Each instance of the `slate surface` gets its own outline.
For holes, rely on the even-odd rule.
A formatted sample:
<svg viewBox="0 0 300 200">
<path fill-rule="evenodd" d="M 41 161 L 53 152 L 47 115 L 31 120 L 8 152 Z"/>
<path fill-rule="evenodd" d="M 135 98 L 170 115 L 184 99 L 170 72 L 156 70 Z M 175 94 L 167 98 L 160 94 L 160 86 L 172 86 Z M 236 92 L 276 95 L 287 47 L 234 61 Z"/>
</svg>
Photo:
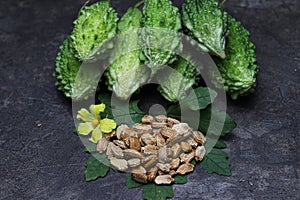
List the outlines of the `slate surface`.
<svg viewBox="0 0 300 200">
<path fill-rule="evenodd" d="M 121 174 L 111 173 L 104 179 L 89 183 L 84 182 L 84 163 L 89 156 L 82 152 L 84 148 L 80 140 L 72 134 L 73 126 L 70 103 L 54 86 L 55 81 L 52 77 L 55 57 L 59 46 L 72 28 L 72 23 L 83 1 L 77 0 L 50 1 L 24 0 L 20 1 L 0 1 L 0 78 L 1 82 L 0 109 L 1 114 L 0 129 L 0 199 L 140 199 L 142 195 L 141 189 L 125 189 L 125 175 Z M 299 140 L 300 100 L 300 50 L 300 27 L 300 3 L 296 0 L 230 0 L 224 5 L 228 12 L 243 22 L 250 31 L 252 40 L 257 46 L 258 65 L 262 68 L 258 78 L 257 92 L 249 97 L 229 102 L 229 112 L 239 125 L 227 140 L 233 176 L 229 177 L 207 174 L 198 166 L 193 174 L 188 176 L 188 184 L 174 186 L 175 199 L 297 199 L 300 195 Z M 123 13 L 130 5 L 134 5 L 137 1 L 112 1 L 119 13 Z M 175 1 L 178 5 L 181 1 Z"/>
</svg>

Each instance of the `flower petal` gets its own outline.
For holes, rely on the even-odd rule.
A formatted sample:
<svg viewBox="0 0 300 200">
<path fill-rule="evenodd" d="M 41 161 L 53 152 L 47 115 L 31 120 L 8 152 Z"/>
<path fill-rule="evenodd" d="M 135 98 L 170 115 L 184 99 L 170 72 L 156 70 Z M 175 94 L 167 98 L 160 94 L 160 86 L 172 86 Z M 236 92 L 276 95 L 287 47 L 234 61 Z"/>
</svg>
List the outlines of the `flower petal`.
<svg viewBox="0 0 300 200">
<path fill-rule="evenodd" d="M 107 119 L 100 120 L 100 123 L 101 131 L 105 133 L 109 133 L 113 131 L 112 130 L 116 128 L 116 122 L 113 120 L 109 119 L 105 118 Z"/>
<path fill-rule="evenodd" d="M 84 123 L 80 123 L 78 127 L 78 133 L 82 135 L 87 135 L 93 130 L 93 126 L 92 123 L 88 122 Z"/>
<path fill-rule="evenodd" d="M 89 110 L 82 108 L 84 109 L 79 110 L 77 115 L 77 119 L 80 119 L 85 122 L 90 122 L 94 119 L 96 118 L 88 111 Z"/>
<path fill-rule="evenodd" d="M 100 126 L 99 125 L 93 130 L 92 135 L 92 136 L 89 140 L 94 143 L 98 143 L 98 142 L 102 137 L 102 133 L 100 129 Z"/>
<path fill-rule="evenodd" d="M 92 114 L 97 117 L 100 115 L 100 112 L 104 112 L 105 108 L 105 104 L 99 104 L 97 105 L 91 105 L 90 108 L 89 108 Z"/>
</svg>

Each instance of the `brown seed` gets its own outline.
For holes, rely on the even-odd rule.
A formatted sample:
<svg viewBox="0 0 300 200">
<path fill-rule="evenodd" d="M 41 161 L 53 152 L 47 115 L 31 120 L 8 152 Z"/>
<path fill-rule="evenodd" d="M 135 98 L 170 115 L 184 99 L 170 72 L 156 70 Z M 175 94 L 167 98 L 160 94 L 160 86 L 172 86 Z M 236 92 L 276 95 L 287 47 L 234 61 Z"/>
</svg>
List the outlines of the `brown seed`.
<svg viewBox="0 0 300 200">
<path fill-rule="evenodd" d="M 155 164 L 156 166 L 157 161 L 157 157 L 155 157 L 157 156 L 153 157 L 149 160 L 146 162 L 145 162 L 144 166 L 146 169 L 150 169 L 149 168 L 154 166 Z"/>
<path fill-rule="evenodd" d="M 163 137 L 160 133 L 156 133 L 154 136 L 156 140 L 157 144 L 158 147 L 162 147 L 166 145 L 165 139 Z"/>
<path fill-rule="evenodd" d="M 152 136 L 154 135 L 148 134 L 143 134 L 141 137 L 141 139 L 145 145 L 156 145 L 156 139 Z"/>
<path fill-rule="evenodd" d="M 121 148 L 117 146 L 112 143 L 111 142 L 112 146 L 111 144 L 111 149 L 113 153 L 114 156 L 118 158 L 123 158 L 124 156 L 123 152 Z"/>
<path fill-rule="evenodd" d="M 132 169 L 131 173 L 132 179 L 136 181 L 136 182 L 143 183 L 147 183 L 147 177 L 145 168 L 144 168 L 141 166 L 137 167 L 139 168 Z"/>
<path fill-rule="evenodd" d="M 155 155 L 150 155 L 145 157 L 140 161 L 143 163 L 145 163 L 149 161 L 154 158 L 158 159 L 157 158 L 157 156 Z"/>
<path fill-rule="evenodd" d="M 160 128 L 156 129 L 158 128 L 154 128 L 152 132 L 153 132 L 153 136 L 154 136 L 159 133 L 160 133 L 161 128 L 160 130 Z"/>
<path fill-rule="evenodd" d="M 120 140 L 113 140 L 113 143 L 123 149 L 126 149 L 127 147 L 124 141 Z"/>
<path fill-rule="evenodd" d="M 205 143 L 205 137 L 201 132 L 193 131 L 191 127 L 186 123 L 181 123 L 177 119 L 169 118 L 163 115 L 153 117 L 149 115 L 145 115 L 142 119 L 142 123 L 135 124 L 132 128 L 128 128 L 125 124 L 118 127 L 115 134 L 119 139 L 112 142 L 105 146 L 105 141 L 98 142 L 97 149 L 99 144 L 101 152 L 106 150 L 108 158 L 113 161 L 112 167 L 114 166 L 121 171 L 130 167 L 133 170 L 131 175 L 134 180 L 141 183 L 145 183 L 154 181 L 157 184 L 171 184 L 175 180 L 171 177 L 177 174 L 182 175 L 193 171 L 194 167 L 190 162 L 193 158 L 197 161 L 202 160 L 205 154 L 205 150 L 203 146 L 197 146 Z M 104 143 L 104 146 L 98 143 Z M 123 159 L 124 155 L 127 160 Z"/>
<path fill-rule="evenodd" d="M 192 147 L 189 143 L 185 142 L 181 142 L 180 144 L 181 148 L 184 152 L 191 152 L 192 151 Z"/>
<path fill-rule="evenodd" d="M 177 158 L 179 155 L 181 151 L 180 145 L 177 143 L 175 144 L 171 147 L 171 149 L 173 152 L 173 158 Z"/>
<path fill-rule="evenodd" d="M 122 149 L 111 142 L 110 142 L 107 147 L 107 151 L 106 153 L 108 158 L 110 159 L 112 157 L 122 158 L 124 157 Z"/>
<path fill-rule="evenodd" d="M 172 125 L 178 124 L 181 122 L 177 120 L 172 118 L 167 118 L 167 126 L 172 128 L 174 126 Z"/>
<path fill-rule="evenodd" d="M 154 118 L 150 115 L 145 115 L 142 119 L 142 123 L 145 124 L 151 124 L 154 120 Z"/>
<path fill-rule="evenodd" d="M 136 131 L 132 128 L 126 128 L 128 129 L 124 129 L 121 133 L 121 137 L 120 135 L 121 139 L 122 139 L 132 136 L 138 137 L 136 136 L 138 136 Z"/>
<path fill-rule="evenodd" d="M 174 170 L 170 170 L 169 175 L 173 176 L 176 175 L 176 171 Z"/>
<path fill-rule="evenodd" d="M 134 149 L 138 151 L 142 150 L 141 149 L 141 145 L 139 141 L 138 137 L 131 136 L 130 138 L 129 136 L 129 145 L 130 149 Z"/>
<path fill-rule="evenodd" d="M 151 125 L 138 123 L 134 125 L 133 124 L 133 129 L 140 135 L 148 133 L 148 134 L 151 133 L 152 133 L 152 129 Z"/>
<path fill-rule="evenodd" d="M 206 141 L 206 139 L 204 135 L 199 131 L 193 131 L 192 134 L 196 142 L 200 144 L 201 145 L 203 145 Z"/>
<path fill-rule="evenodd" d="M 158 171 L 158 175 L 165 175 L 169 173 L 163 172 L 163 171 L 159 169 Z"/>
<path fill-rule="evenodd" d="M 152 145 L 147 145 L 141 148 L 141 152 L 146 155 L 157 155 L 158 153 L 158 151 L 159 147 Z"/>
<path fill-rule="evenodd" d="M 111 144 L 110 142 L 107 147 L 106 154 L 108 159 L 112 158 L 114 156 L 112 150 L 110 143 Z"/>
<path fill-rule="evenodd" d="M 124 159 L 119 159 L 114 157 L 113 156 L 110 160 L 111 165 L 117 169 L 117 170 L 122 171 L 126 171 L 128 168 L 128 164 L 126 160 Z"/>
<path fill-rule="evenodd" d="M 107 133 L 106 132 L 105 137 L 109 140 L 114 137 L 116 136 L 116 131 L 112 131 L 111 133 Z"/>
<path fill-rule="evenodd" d="M 173 152 L 171 148 L 167 148 L 166 152 L 167 150 L 167 157 L 166 161 L 169 162 L 171 162 L 173 158 Z"/>
<path fill-rule="evenodd" d="M 189 163 L 184 163 L 186 164 L 182 164 L 181 167 L 180 165 L 176 172 L 177 174 L 184 175 L 188 173 L 193 171 L 194 169 L 194 165 L 193 165 Z"/>
<path fill-rule="evenodd" d="M 140 159 L 135 158 L 133 159 L 128 160 L 128 163 L 129 167 L 133 168 L 139 166 L 141 163 Z"/>
<path fill-rule="evenodd" d="M 105 151 L 106 151 L 108 144 L 108 140 L 106 138 L 102 138 L 98 143 L 97 146 L 97 150 L 100 154 L 104 152 Z"/>
<path fill-rule="evenodd" d="M 178 123 L 180 124 L 175 124 L 172 128 L 172 129 L 177 131 L 178 135 L 179 135 L 181 136 L 186 134 L 190 132 L 191 130 L 191 129 L 188 125 L 187 123 Z"/>
<path fill-rule="evenodd" d="M 186 141 L 186 139 L 190 137 L 190 134 L 188 133 L 184 135 L 178 135 L 174 138 L 171 138 L 167 139 L 166 143 L 169 145 L 173 145 L 177 143 L 180 143 L 182 141 Z"/>
<path fill-rule="evenodd" d="M 123 124 L 119 126 L 118 127 L 116 130 L 116 135 L 118 139 L 121 139 L 121 135 L 124 130 L 129 128 L 127 125 Z"/>
<path fill-rule="evenodd" d="M 189 163 L 194 157 L 194 151 L 192 151 L 192 152 L 187 154 L 183 153 L 180 155 L 181 162 L 185 163 Z"/>
<path fill-rule="evenodd" d="M 124 142 L 126 146 L 130 146 L 130 137 L 132 136 L 128 137 L 122 139 Z"/>
<path fill-rule="evenodd" d="M 177 135 L 177 131 L 173 129 L 168 127 L 163 127 L 165 128 L 162 128 L 160 133 L 161 133 L 162 136 L 168 139 L 171 138 L 171 139 L 176 137 Z"/>
<path fill-rule="evenodd" d="M 192 147 L 196 148 L 198 145 L 198 143 L 191 137 L 190 137 L 186 139 L 186 142 L 190 144 Z"/>
<path fill-rule="evenodd" d="M 163 172 L 168 173 L 169 172 L 171 168 L 170 164 L 166 163 L 168 164 L 159 163 L 158 162 L 156 166 L 159 167 L 157 168 Z"/>
<path fill-rule="evenodd" d="M 174 159 L 173 159 L 170 164 L 172 170 L 173 169 L 177 169 L 179 167 L 180 163 L 180 159 L 178 158 Z"/>
<path fill-rule="evenodd" d="M 154 167 L 150 169 L 147 173 L 147 180 L 151 182 L 154 181 L 157 175 L 158 169 L 157 167 Z"/>
<path fill-rule="evenodd" d="M 152 124 L 152 128 L 157 128 L 157 129 L 165 127 L 167 127 L 167 123 L 163 122 L 152 122 L 151 126 Z"/>
<path fill-rule="evenodd" d="M 205 146 L 200 146 L 196 148 L 195 153 L 195 159 L 196 161 L 200 161 L 203 160 L 203 159 L 205 155 L 206 151 L 204 147 Z"/>
<path fill-rule="evenodd" d="M 141 147 L 145 146 L 145 145 L 141 138 L 139 138 L 139 140 Z"/>
<path fill-rule="evenodd" d="M 155 121 L 158 122 L 162 123 L 166 123 L 167 119 L 168 118 L 164 115 L 159 115 L 155 117 Z"/>
<path fill-rule="evenodd" d="M 127 149 L 123 150 L 123 152 L 124 153 L 126 157 L 131 158 L 137 158 L 142 159 L 144 158 L 142 154 L 138 151 L 134 149 Z"/>
<path fill-rule="evenodd" d="M 158 158 L 159 162 L 163 163 L 167 162 L 168 155 L 167 152 L 167 147 L 165 146 L 163 147 L 161 147 L 158 151 Z"/>
<path fill-rule="evenodd" d="M 159 175 L 161 176 L 157 176 L 154 181 L 155 183 L 159 185 L 164 184 L 172 184 L 170 183 L 174 182 L 174 180 L 171 175 Z"/>
</svg>

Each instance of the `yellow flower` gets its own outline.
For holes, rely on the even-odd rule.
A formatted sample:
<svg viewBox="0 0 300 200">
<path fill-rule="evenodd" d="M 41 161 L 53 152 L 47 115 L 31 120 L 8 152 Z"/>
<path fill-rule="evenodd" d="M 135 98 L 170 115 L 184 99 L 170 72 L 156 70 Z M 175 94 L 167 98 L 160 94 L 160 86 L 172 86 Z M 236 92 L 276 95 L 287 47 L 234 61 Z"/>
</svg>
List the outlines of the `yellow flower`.
<svg viewBox="0 0 300 200">
<path fill-rule="evenodd" d="M 78 119 L 80 119 L 84 123 L 80 123 L 78 127 L 78 133 L 82 135 L 89 135 L 92 131 L 92 135 L 90 139 L 91 142 L 96 143 L 102 138 L 102 133 L 109 133 L 113 131 L 116 127 L 116 122 L 113 120 L 105 118 L 106 119 L 101 119 L 100 114 L 102 112 L 105 110 L 105 104 L 101 104 L 97 105 L 91 105 L 89 108 L 90 111 L 84 108 L 78 111 L 77 118 Z"/>
</svg>

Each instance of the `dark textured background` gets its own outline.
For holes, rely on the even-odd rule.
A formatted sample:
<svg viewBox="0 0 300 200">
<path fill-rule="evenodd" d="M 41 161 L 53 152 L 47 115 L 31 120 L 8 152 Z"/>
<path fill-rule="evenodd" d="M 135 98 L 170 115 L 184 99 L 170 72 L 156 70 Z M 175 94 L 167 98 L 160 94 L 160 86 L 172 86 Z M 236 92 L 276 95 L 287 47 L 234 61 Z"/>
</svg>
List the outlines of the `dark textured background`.
<svg viewBox="0 0 300 200">
<path fill-rule="evenodd" d="M 72 23 L 83 1 L 77 0 L 34 0 L 8 1 L 0 0 L 0 76 L 1 83 L 0 107 L 1 111 L 0 132 L 0 199 L 133 199 L 140 199 L 142 195 L 141 189 L 125 189 L 125 174 L 110 172 L 106 178 L 89 183 L 84 182 L 84 164 L 88 157 L 83 151 L 84 147 L 79 139 L 72 134 L 73 125 L 70 101 L 64 98 L 62 94 L 56 90 L 52 76 L 58 47 L 70 32 L 72 28 Z M 229 177 L 207 174 L 197 165 L 195 172 L 189 175 L 187 185 L 174 185 L 175 199 L 298 199 L 300 195 L 299 141 L 300 97 L 300 50 L 299 27 L 300 21 L 299 0 L 228 0 L 225 7 L 228 12 L 240 20 L 250 30 L 252 40 L 257 46 L 258 63 L 261 69 L 258 79 L 257 93 L 234 102 L 229 101 L 229 112 L 238 123 L 238 127 L 227 140 L 233 176 Z M 119 13 L 123 13 L 130 5 L 134 5 L 136 1 L 112 1 Z M 179 0 L 174 3 L 180 4 Z"/>
</svg>

